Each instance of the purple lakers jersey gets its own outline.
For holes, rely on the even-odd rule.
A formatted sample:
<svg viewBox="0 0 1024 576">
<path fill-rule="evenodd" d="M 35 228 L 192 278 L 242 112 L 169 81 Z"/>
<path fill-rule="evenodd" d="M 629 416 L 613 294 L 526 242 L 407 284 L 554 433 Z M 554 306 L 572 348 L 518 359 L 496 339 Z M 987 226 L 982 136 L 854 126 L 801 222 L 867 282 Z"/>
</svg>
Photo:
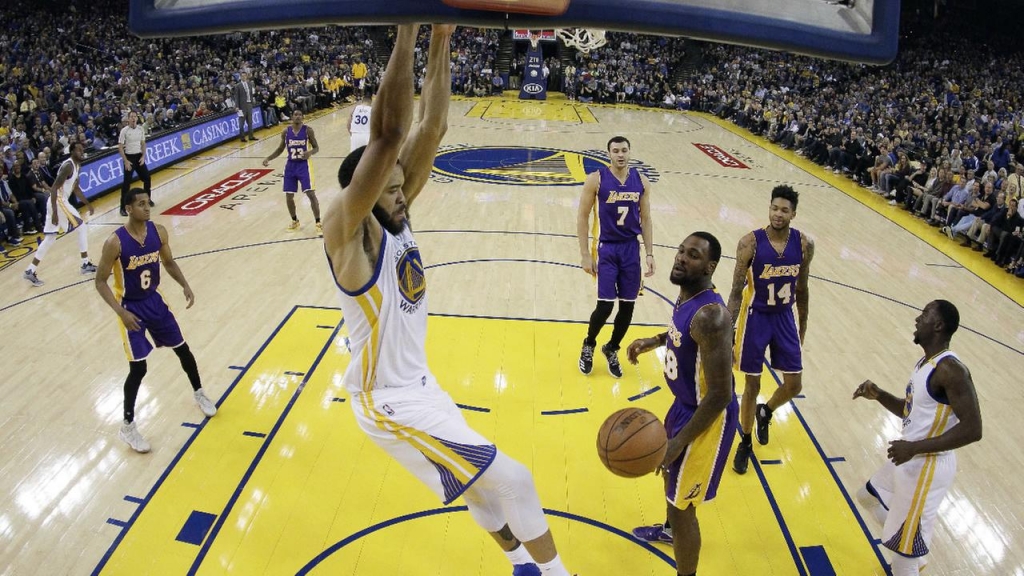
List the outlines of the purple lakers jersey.
<svg viewBox="0 0 1024 576">
<path fill-rule="evenodd" d="M 307 126 L 303 124 L 297 133 L 293 131 L 293 127 L 289 125 L 286 130 L 286 143 L 288 163 L 297 162 L 307 163 L 309 161 L 304 158 L 304 154 L 308 149 Z"/>
<path fill-rule="evenodd" d="M 600 183 L 597 195 L 597 202 L 600 225 L 599 241 L 604 242 L 620 242 L 636 239 L 641 233 L 640 200 L 644 190 L 643 182 L 638 171 L 633 168 L 628 169 L 626 181 L 621 183 L 609 168 L 600 168 Z"/>
<path fill-rule="evenodd" d="M 792 308 L 796 295 L 796 283 L 799 276 L 802 262 L 801 236 L 798 230 L 791 228 L 789 237 L 784 249 L 780 254 L 772 245 L 765 229 L 758 229 L 753 231 L 755 239 L 755 253 L 747 277 L 746 290 L 754 289 L 750 304 L 753 309 L 764 312 L 776 312 Z"/>
<path fill-rule="evenodd" d="M 669 328 L 666 345 L 665 368 L 664 372 L 667 385 L 675 396 L 675 403 L 694 411 L 707 391 L 707 385 L 701 364 L 697 343 L 691 336 L 690 329 L 693 318 L 700 309 L 706 306 L 725 306 L 725 302 L 719 294 L 712 289 L 707 289 L 676 305 L 673 313 L 672 324 Z"/>
<path fill-rule="evenodd" d="M 130 234 L 124 225 L 115 231 L 121 245 L 120 256 L 114 266 L 115 294 L 119 300 L 142 300 L 156 292 L 160 281 L 160 249 L 162 244 L 155 224 L 147 221 L 145 242 L 142 244 Z"/>
</svg>

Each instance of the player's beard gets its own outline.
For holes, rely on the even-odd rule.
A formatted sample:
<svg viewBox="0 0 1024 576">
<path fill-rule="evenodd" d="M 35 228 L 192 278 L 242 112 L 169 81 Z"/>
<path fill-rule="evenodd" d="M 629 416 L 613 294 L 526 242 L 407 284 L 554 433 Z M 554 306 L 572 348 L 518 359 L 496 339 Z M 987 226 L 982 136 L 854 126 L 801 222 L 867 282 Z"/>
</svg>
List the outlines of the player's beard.
<svg viewBox="0 0 1024 576">
<path fill-rule="evenodd" d="M 383 228 L 393 235 L 399 235 L 405 228 L 409 219 L 408 210 L 406 208 L 406 215 L 404 220 L 400 221 L 396 221 L 392 215 L 379 205 L 375 205 L 371 212 Z"/>
</svg>

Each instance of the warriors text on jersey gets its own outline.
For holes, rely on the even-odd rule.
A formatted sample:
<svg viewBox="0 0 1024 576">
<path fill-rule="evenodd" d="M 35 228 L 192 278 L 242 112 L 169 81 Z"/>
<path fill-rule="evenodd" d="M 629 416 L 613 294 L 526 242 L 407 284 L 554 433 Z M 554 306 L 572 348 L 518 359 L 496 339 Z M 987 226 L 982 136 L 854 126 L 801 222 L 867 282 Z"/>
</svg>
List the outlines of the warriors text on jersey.
<svg viewBox="0 0 1024 576">
<path fill-rule="evenodd" d="M 344 386 L 354 394 L 387 388 L 416 387 L 437 383 L 427 367 L 425 345 L 427 322 L 427 302 L 425 274 L 418 247 L 410 230 L 407 226 L 399 235 L 393 235 L 384 230 L 379 254 L 372 277 L 366 285 L 354 292 L 341 291 L 341 305 L 350 337 L 352 360 L 344 376 Z"/>
</svg>

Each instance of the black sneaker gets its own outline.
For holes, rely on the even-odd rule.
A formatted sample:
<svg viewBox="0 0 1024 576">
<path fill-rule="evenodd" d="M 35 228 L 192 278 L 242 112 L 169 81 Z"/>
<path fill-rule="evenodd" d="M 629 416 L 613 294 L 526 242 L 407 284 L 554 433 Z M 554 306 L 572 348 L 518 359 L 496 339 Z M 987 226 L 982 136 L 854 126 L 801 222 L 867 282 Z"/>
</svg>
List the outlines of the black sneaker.
<svg viewBox="0 0 1024 576">
<path fill-rule="evenodd" d="M 600 349 L 607 359 L 609 373 L 616 378 L 621 378 L 623 374 L 617 355 L 617 350 L 611 350 L 607 344 Z"/>
<path fill-rule="evenodd" d="M 752 452 L 752 445 L 749 441 L 745 441 L 741 438 L 734 459 L 733 468 L 736 473 L 742 475 L 746 473 Z"/>
<path fill-rule="evenodd" d="M 762 445 L 767 445 L 769 441 L 769 426 L 771 422 L 772 414 L 772 410 L 765 404 L 758 404 L 755 413 L 756 424 L 755 429 L 757 440 Z"/>
<path fill-rule="evenodd" d="M 127 215 L 128 215 L 125 207 L 121 207 L 119 212 L 121 217 L 127 217 Z"/>
<path fill-rule="evenodd" d="M 588 345 L 585 340 L 584 340 L 579 359 L 579 369 L 584 375 L 588 375 L 592 372 L 593 360 L 594 346 Z"/>
</svg>

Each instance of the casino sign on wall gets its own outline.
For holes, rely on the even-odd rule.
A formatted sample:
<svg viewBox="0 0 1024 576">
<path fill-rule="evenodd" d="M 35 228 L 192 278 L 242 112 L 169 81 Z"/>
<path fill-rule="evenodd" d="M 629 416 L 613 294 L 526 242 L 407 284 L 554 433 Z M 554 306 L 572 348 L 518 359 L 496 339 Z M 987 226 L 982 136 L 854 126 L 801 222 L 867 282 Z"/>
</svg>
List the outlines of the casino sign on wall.
<svg viewBox="0 0 1024 576">
<path fill-rule="evenodd" d="M 435 159 L 432 177 L 439 182 L 458 180 L 520 186 L 581 186 L 589 173 L 610 165 L 607 154 L 600 150 L 577 151 L 561 149 L 533 147 L 486 147 L 462 145 L 441 147 Z M 632 158 L 631 165 L 652 182 L 657 182 L 659 175 L 657 170 L 641 161 Z"/>
</svg>

